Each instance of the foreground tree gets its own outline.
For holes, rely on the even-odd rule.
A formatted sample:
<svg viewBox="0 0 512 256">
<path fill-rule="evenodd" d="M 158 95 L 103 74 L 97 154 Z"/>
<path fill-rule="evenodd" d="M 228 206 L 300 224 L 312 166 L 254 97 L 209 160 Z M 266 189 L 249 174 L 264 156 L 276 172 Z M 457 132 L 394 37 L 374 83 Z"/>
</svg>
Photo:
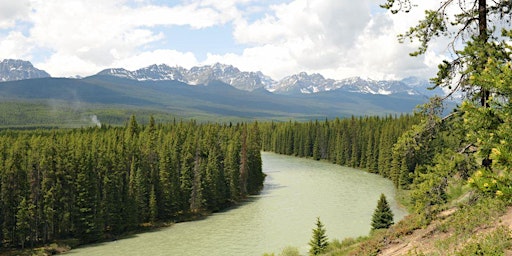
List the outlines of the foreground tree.
<svg viewBox="0 0 512 256">
<path fill-rule="evenodd" d="M 326 235 L 326 230 L 322 222 L 321 222 L 319 217 L 317 217 L 316 226 L 317 227 L 313 229 L 313 234 L 312 238 L 309 243 L 310 247 L 309 254 L 312 255 L 319 255 L 323 253 L 326 249 L 328 245 L 328 239 Z"/>
<path fill-rule="evenodd" d="M 468 182 L 485 194 L 496 196 L 501 198 L 510 203 L 512 202 L 512 175 L 510 168 L 512 165 L 512 147 L 510 146 L 512 142 L 512 101 L 512 89 L 511 85 L 512 79 L 512 61 L 506 56 L 495 55 L 488 58 L 485 67 L 482 72 L 471 77 L 474 82 L 484 85 L 488 88 L 491 93 L 488 102 L 488 107 L 484 108 L 479 107 L 475 102 L 467 101 L 462 104 L 461 109 L 463 113 L 463 126 L 466 132 L 466 136 L 470 145 L 477 149 L 475 154 L 478 159 L 482 159 L 482 163 L 477 171 L 472 176 Z M 510 41 L 512 37 L 512 32 L 508 31 L 503 35 L 506 35 Z M 508 52 L 512 52 L 512 46 L 508 45 L 504 45 Z"/>
<path fill-rule="evenodd" d="M 386 229 L 390 227 L 390 226 L 394 224 L 393 217 L 394 216 L 391 210 L 384 194 L 381 194 L 380 198 L 377 204 L 377 207 L 374 212 L 372 218 L 372 222 L 371 224 L 372 230 L 382 229 Z"/>
<path fill-rule="evenodd" d="M 452 50 L 451 55 L 455 57 L 450 60 L 444 60 L 439 66 L 437 77 L 432 80 L 436 86 L 448 87 L 454 91 L 460 91 L 466 94 L 470 100 L 478 100 L 481 106 L 488 106 L 490 91 L 484 85 L 472 83 L 469 78 L 483 70 L 488 56 L 497 50 L 495 42 L 504 40 L 500 36 L 500 30 L 496 31 L 496 27 L 503 27 L 510 26 L 510 14 L 512 7 L 511 1 L 505 0 L 444 0 L 439 2 L 439 7 L 431 10 L 426 10 L 424 19 L 420 20 L 416 26 L 410 28 L 406 33 L 399 35 L 399 39 L 402 43 L 406 40 L 412 41 L 417 40 L 420 44 L 418 50 L 410 54 L 414 56 L 425 54 L 430 44 L 438 38 L 450 38 L 448 48 Z M 393 13 L 403 12 L 407 13 L 416 6 L 414 0 L 388 0 L 381 7 L 388 9 Z"/>
<path fill-rule="evenodd" d="M 420 41 L 420 48 L 410 55 L 415 56 L 426 53 L 428 48 L 437 37 L 444 37 L 450 39 L 449 48 L 454 58 L 441 62 L 436 78 L 431 79 L 435 85 L 449 88 L 454 92 L 461 92 L 466 98 L 453 117 L 448 120 L 464 135 L 457 147 L 450 150 L 468 158 L 474 158 L 476 166 L 463 170 L 462 177 L 473 176 L 467 181 L 483 192 L 511 201 L 512 190 L 508 185 L 512 179 L 509 169 L 512 158 L 509 154 L 510 131 L 511 95 L 510 84 L 512 73 L 511 48 L 509 43 L 511 39 L 511 20 L 512 2 L 508 0 L 445 0 L 439 2 L 439 8 L 425 11 L 425 18 L 405 33 L 399 36 L 400 42 L 407 39 Z M 387 0 L 383 7 L 394 13 L 410 11 L 415 5 L 413 0 Z M 430 172 L 436 172 L 440 168 L 430 168 Z"/>
</svg>

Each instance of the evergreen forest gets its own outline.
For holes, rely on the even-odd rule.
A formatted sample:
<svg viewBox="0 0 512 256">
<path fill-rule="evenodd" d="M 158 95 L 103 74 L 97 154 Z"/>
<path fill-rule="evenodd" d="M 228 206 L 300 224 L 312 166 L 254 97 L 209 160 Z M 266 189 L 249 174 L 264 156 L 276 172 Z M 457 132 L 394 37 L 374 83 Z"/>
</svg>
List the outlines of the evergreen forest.
<svg viewBox="0 0 512 256">
<path fill-rule="evenodd" d="M 229 124 L 197 123 L 193 121 L 156 124 L 152 116 L 145 125 L 138 124 L 134 116 L 122 127 L 101 127 L 73 129 L 4 130 L 0 132 L 0 144 L 1 148 L 0 167 L 1 240 L 4 248 L 19 248 L 39 246 L 56 240 L 75 239 L 81 244 L 117 238 L 128 232 L 139 230 L 144 226 L 185 220 L 224 209 L 242 200 L 248 195 L 259 193 L 263 185 L 264 175 L 262 171 L 261 150 L 327 161 L 337 164 L 364 169 L 392 179 L 397 186 L 411 183 L 409 177 L 419 160 L 413 157 L 406 160 L 398 156 L 393 146 L 404 132 L 420 122 L 422 114 L 415 115 L 360 117 L 320 121 L 298 122 L 261 122 Z"/>
<path fill-rule="evenodd" d="M 303 122 L 291 121 L 286 122 L 218 123 L 176 122 L 157 124 L 151 116 L 145 125 L 138 124 L 134 116 L 122 127 L 102 127 L 71 129 L 0 130 L 0 217 L 2 249 L 39 246 L 63 239 L 76 239 L 81 244 L 117 238 L 128 232 L 137 231 L 146 226 L 185 220 L 224 209 L 261 190 L 265 176 L 262 171 L 261 150 L 324 161 L 369 171 L 390 179 L 399 190 L 405 204 L 411 213 L 410 217 L 392 226 L 406 233 L 429 224 L 455 200 L 462 203 L 460 215 L 473 216 L 479 220 L 492 219 L 508 205 L 512 194 L 510 174 L 508 170 L 510 155 L 509 103 L 501 98 L 485 108 L 467 101 L 444 118 L 443 99 L 433 98 L 429 103 L 418 107 L 414 114 L 362 117 Z M 395 234 L 378 237 L 355 250 L 358 255 L 368 255 L 380 250 L 382 241 L 389 241 Z M 345 247 L 337 241 L 331 241 L 325 252 L 333 252 Z M 486 212 L 470 213 L 480 209 Z"/>
<path fill-rule="evenodd" d="M 261 124 L 261 137 L 263 150 L 288 155 L 311 158 L 317 160 L 325 160 L 340 165 L 367 170 L 393 180 L 397 186 L 402 183 L 410 183 L 409 174 L 420 159 L 416 158 L 405 159 L 399 156 L 393 151 L 393 146 L 404 132 L 420 121 L 421 114 L 414 115 L 358 117 L 352 116 L 351 118 L 320 121 L 298 122 L 283 122 L 279 123 L 269 122 Z"/>
<path fill-rule="evenodd" d="M 217 124 L 197 124 L 193 122 L 178 122 L 158 126 L 151 117 L 147 125 L 139 125 L 133 115 L 125 127 L 117 127 L 15 131 L 4 130 L 0 132 L 0 240 L 3 248 L 20 248 L 38 246 L 62 239 L 74 239 L 83 244 L 108 239 L 113 239 L 132 230 L 139 230 L 143 225 L 184 220 L 210 212 L 222 210 L 251 194 L 258 193 L 262 187 L 264 178 L 260 154 L 261 147 L 258 124 L 221 125 Z"/>
</svg>

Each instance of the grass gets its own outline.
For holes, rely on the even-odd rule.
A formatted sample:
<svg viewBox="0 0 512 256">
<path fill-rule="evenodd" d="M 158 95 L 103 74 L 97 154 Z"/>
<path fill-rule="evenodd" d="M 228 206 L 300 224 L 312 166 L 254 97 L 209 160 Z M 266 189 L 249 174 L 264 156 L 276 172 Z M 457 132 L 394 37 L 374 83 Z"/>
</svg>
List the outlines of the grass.
<svg viewBox="0 0 512 256">
<path fill-rule="evenodd" d="M 512 243 L 511 230 L 507 227 L 502 226 L 498 220 L 505 212 L 509 206 L 501 200 L 472 194 L 469 188 L 461 185 L 453 187 L 449 193 L 452 200 L 444 207 L 448 209 L 445 214 L 441 214 L 433 219 L 428 219 L 421 214 L 410 214 L 387 230 L 378 230 L 364 237 L 354 238 L 347 238 L 342 241 L 335 240 L 330 242 L 329 251 L 324 255 L 378 255 L 384 248 L 392 247 L 396 244 L 403 247 L 410 244 L 405 255 L 504 255 L 506 251 L 512 249 Z"/>
<path fill-rule="evenodd" d="M 512 247 L 511 231 L 508 227 L 501 226 L 492 232 L 482 237 L 477 234 L 473 235 L 470 240 L 471 242 L 467 243 L 463 248 L 454 254 L 460 256 L 471 255 L 504 255 L 504 252 Z"/>
<path fill-rule="evenodd" d="M 463 245 L 475 240 L 475 234 L 482 230 L 492 227 L 494 225 L 494 221 L 506 211 L 506 204 L 501 200 L 489 198 L 476 198 L 474 203 L 471 200 L 460 205 L 458 210 L 444 222 L 439 226 L 437 230 L 444 233 L 450 234 L 449 237 L 440 239 L 435 243 L 436 247 L 439 252 L 454 252 Z"/>
</svg>

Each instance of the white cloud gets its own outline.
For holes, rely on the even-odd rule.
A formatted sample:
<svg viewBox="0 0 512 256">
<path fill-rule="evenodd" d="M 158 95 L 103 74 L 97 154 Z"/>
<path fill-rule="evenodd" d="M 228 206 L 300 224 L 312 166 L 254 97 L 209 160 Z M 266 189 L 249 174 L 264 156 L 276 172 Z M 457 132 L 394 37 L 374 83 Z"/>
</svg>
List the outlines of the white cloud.
<svg viewBox="0 0 512 256">
<path fill-rule="evenodd" d="M 329 68 L 334 69 L 342 63 L 341 55 L 350 49 L 366 24 L 370 20 L 369 5 L 364 1 L 318 1 L 296 0 L 289 3 L 271 6 L 272 13 L 251 23 L 246 21 L 236 25 L 234 36 L 239 43 L 251 45 L 253 51 L 261 51 L 269 48 L 260 46 L 271 45 L 277 46 L 271 49 L 279 48 L 281 53 L 287 53 L 287 63 L 280 62 L 279 69 L 284 70 L 282 64 L 289 67 L 294 67 L 296 73 L 302 69 L 308 71 L 315 71 Z M 263 58 L 273 59 L 273 53 L 261 52 Z M 270 62 L 265 64 L 262 69 L 271 65 L 278 62 Z M 266 61 L 256 61 L 262 64 Z"/>
<path fill-rule="evenodd" d="M 155 32 L 154 27 L 161 26 L 186 25 L 193 29 L 198 29 L 223 24 L 228 21 L 217 9 L 203 7 L 198 3 L 193 3 L 168 7 L 164 6 L 144 5 L 140 1 L 136 7 L 130 7 L 124 0 L 90 0 L 86 1 L 34 1 L 31 6 L 35 11 L 30 14 L 30 21 L 34 24 L 30 31 L 30 40 L 35 43 L 38 47 L 46 49 L 52 54 L 45 63 L 40 63 L 53 75 L 71 76 L 70 71 L 82 75 L 98 72 L 102 68 L 123 63 L 133 65 L 133 60 L 140 60 L 146 64 L 149 55 L 154 57 L 153 63 L 162 59 L 161 55 L 153 54 L 157 52 L 164 52 L 152 50 L 148 53 L 143 52 L 147 45 L 164 39 L 164 35 L 160 32 Z M 175 54 L 172 57 L 182 57 L 183 64 L 195 62 L 189 53 Z M 24 53 L 18 53 L 17 56 L 27 56 L 29 49 Z M 169 63 L 177 63 L 177 59 L 172 59 Z"/>
<path fill-rule="evenodd" d="M 371 12 L 381 1 L 370 0 L 354 1 L 341 1 L 337 0 L 321 1 L 295 0 L 289 3 L 271 6 L 273 12 L 256 21 L 237 24 L 234 34 L 237 42 L 251 46 L 242 55 L 235 58 L 231 55 L 223 56 L 215 56 L 215 60 L 220 62 L 224 60 L 244 66 L 243 59 L 261 64 L 256 70 L 269 70 L 269 74 L 279 77 L 291 74 L 276 71 L 288 72 L 292 70 L 294 74 L 300 71 L 320 73 L 332 78 L 342 78 L 350 76 L 363 76 L 378 79 L 391 79 L 414 75 L 428 77 L 434 74 L 436 66 L 434 62 L 444 57 L 433 52 L 429 52 L 428 59 L 424 56 L 413 58 L 408 55 L 415 50 L 416 44 L 398 44 L 397 34 L 405 32 L 409 27 L 417 22 L 419 18 L 423 17 L 425 8 L 434 8 L 438 3 L 430 3 L 421 7 L 416 7 L 408 14 L 391 15 L 388 11 Z M 249 57 L 248 50 L 259 53 Z M 275 55 L 275 49 L 279 49 L 279 55 Z M 271 49 L 266 45 L 274 45 Z"/>
<path fill-rule="evenodd" d="M 33 63 L 37 68 L 45 70 L 49 73 L 54 77 L 69 77 L 77 75 L 90 75 L 99 72 L 98 68 L 98 64 L 88 61 L 82 59 L 75 55 L 70 55 L 59 53 L 55 53 L 48 59 L 43 62 L 37 63 Z"/>
<path fill-rule="evenodd" d="M 47 58 L 41 57 L 35 58 L 39 68 L 43 68 L 54 76 L 90 75 L 109 67 L 122 67 L 132 70 L 149 65 L 162 63 L 187 67 L 218 62 L 235 65 L 243 70 L 253 71 L 260 70 L 276 79 L 302 71 L 320 73 L 329 78 L 341 78 L 358 75 L 377 79 L 413 75 L 430 75 L 444 56 L 438 53 L 441 48 L 436 46 L 425 56 L 414 58 L 408 56 L 415 45 L 398 44 L 396 34 L 404 32 L 423 15 L 424 8 L 416 8 L 409 14 L 391 15 L 382 11 L 374 11 L 381 0 L 324 0 L 320 1 L 306 0 L 183 0 L 173 6 L 150 4 L 156 1 L 142 0 L 70 0 L 66 1 L 50 0 L 0 0 L 0 28 L 12 29 L 5 35 L 0 34 L 0 58 L 16 58 L 29 59 L 43 49 Z M 167 27 L 182 26 L 195 30 L 233 25 L 233 41 L 246 48 L 239 53 L 218 54 L 211 52 L 205 61 L 198 60 L 194 53 L 186 50 L 167 49 L 160 47 L 173 40 L 165 31 Z M 19 20 L 31 25 L 26 31 L 18 31 Z M 428 4 L 436 7 L 435 0 Z M 208 48 L 208 41 L 203 45 Z"/>
<path fill-rule="evenodd" d="M 30 10 L 29 0 L 0 0 L 0 29 L 5 29 L 13 27 L 16 25 L 16 21 L 24 19 L 29 14 Z"/>
<path fill-rule="evenodd" d="M 199 64 L 193 53 L 189 52 L 183 53 L 173 50 L 157 50 L 149 52 L 143 52 L 139 54 L 122 59 L 120 59 L 112 64 L 113 67 L 121 67 L 125 68 L 129 70 L 134 70 L 154 64 L 166 64 L 170 66 L 181 66 L 186 68 L 190 68 Z"/>
<path fill-rule="evenodd" d="M 322 73 L 326 76 L 334 78 L 342 78 L 355 75 L 379 78 L 401 76 L 401 69 L 406 70 L 415 65 L 419 65 L 418 69 L 425 68 L 421 60 L 409 58 L 408 54 L 413 48 L 398 44 L 396 34 L 402 32 L 397 29 L 403 23 L 397 23 L 383 12 L 372 15 L 370 12 L 372 5 L 378 5 L 377 1 L 341 1 L 337 0 L 319 1 L 296 0 L 289 3 L 271 6 L 272 13 L 268 13 L 265 17 L 252 22 L 245 21 L 237 24 L 234 33 L 235 39 L 240 43 L 251 46 L 241 55 L 236 57 L 231 54 L 223 56 L 211 55 L 208 61 L 229 62 L 234 65 L 247 67 L 253 66 L 254 70 L 262 70 L 275 77 L 281 77 L 302 71 Z M 253 63 L 245 65 L 244 61 Z"/>
<path fill-rule="evenodd" d="M 29 38 L 25 37 L 21 32 L 13 31 L 8 34 L 8 35 L 4 37 L 0 37 L 0 57 L 5 58 L 11 58 L 15 59 L 18 58 L 22 58 L 26 59 L 31 57 L 29 53 L 32 47 L 29 41 Z"/>
<path fill-rule="evenodd" d="M 269 44 L 261 46 L 255 47 L 245 49 L 241 55 L 235 54 L 229 54 L 221 55 L 209 54 L 206 60 L 201 64 L 212 64 L 217 62 L 229 64 L 233 65 L 244 71 L 261 71 L 265 74 L 277 79 L 283 78 L 284 76 L 294 74 L 301 68 L 295 62 L 291 61 L 291 57 L 290 53 L 286 48 L 274 45 Z"/>
</svg>

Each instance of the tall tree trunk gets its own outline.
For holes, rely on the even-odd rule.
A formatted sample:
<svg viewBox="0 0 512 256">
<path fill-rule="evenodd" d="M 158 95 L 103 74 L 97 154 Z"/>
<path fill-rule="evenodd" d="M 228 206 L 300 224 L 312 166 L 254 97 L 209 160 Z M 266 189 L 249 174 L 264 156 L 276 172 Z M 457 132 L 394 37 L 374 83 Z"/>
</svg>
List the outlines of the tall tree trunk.
<svg viewBox="0 0 512 256">
<path fill-rule="evenodd" d="M 478 9 L 478 14 L 479 32 L 479 36 L 481 43 L 486 43 L 488 39 L 487 24 L 487 11 L 486 0 L 479 0 L 478 3 L 479 8 Z M 489 107 L 488 101 L 490 96 L 490 92 L 488 89 L 482 88 L 481 90 L 481 94 L 480 99 L 482 108 L 483 107 Z M 486 60 L 481 60 L 484 61 Z"/>
<path fill-rule="evenodd" d="M 478 16 L 479 28 L 479 36 L 482 41 L 486 42 L 488 37 L 487 32 L 487 13 L 486 0 L 479 0 Z"/>
</svg>

